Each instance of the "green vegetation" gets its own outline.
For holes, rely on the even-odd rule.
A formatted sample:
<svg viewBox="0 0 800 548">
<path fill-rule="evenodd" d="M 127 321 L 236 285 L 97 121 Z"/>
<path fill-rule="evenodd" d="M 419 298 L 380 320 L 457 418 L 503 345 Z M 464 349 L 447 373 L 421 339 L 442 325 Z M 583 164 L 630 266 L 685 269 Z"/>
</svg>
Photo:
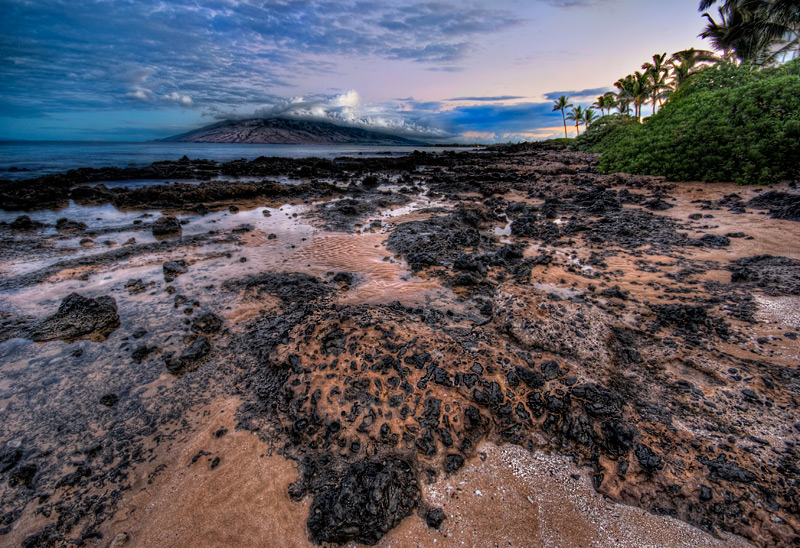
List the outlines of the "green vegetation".
<svg viewBox="0 0 800 548">
<path fill-rule="evenodd" d="M 614 120 L 601 119 L 576 142 L 576 148 L 601 152 L 600 167 L 603 171 L 663 175 L 673 180 L 731 181 L 741 183 L 769 183 L 800 175 L 800 59 L 779 67 L 755 71 L 750 66 L 725 63 L 704 69 L 668 101 L 658 113 L 648 119 L 646 124 L 633 124 L 621 117 Z"/>
<path fill-rule="evenodd" d="M 573 146 L 575 142 L 575 138 L 555 138 L 541 141 L 541 143 L 549 148 L 564 149 Z"/>
<path fill-rule="evenodd" d="M 614 82 L 618 92 L 601 95 L 594 104 L 605 115 L 588 125 L 586 131 L 575 139 L 574 149 L 601 153 L 600 167 L 603 171 L 663 175 L 673 180 L 729 181 L 764 184 L 800 176 L 800 58 L 780 64 L 800 51 L 800 4 L 795 0 L 701 0 L 700 11 L 718 4 L 718 21 L 705 12 L 708 24 L 703 34 L 722 55 L 692 49 L 676 52 L 668 59 L 665 53 L 655 55 L 637 71 Z M 652 106 L 652 116 L 643 119 L 643 106 L 649 102 Z M 619 114 L 610 115 L 611 108 L 616 108 Z"/>
<path fill-rule="evenodd" d="M 719 4 L 716 19 L 708 13 L 702 13 L 708 22 L 701 36 L 710 40 L 715 49 L 723 52 L 723 56 L 726 60 L 750 63 L 765 66 L 785 60 L 788 54 L 796 52 L 800 46 L 800 3 L 794 0 L 701 0 L 699 7 L 701 12 Z"/>
<path fill-rule="evenodd" d="M 601 117 L 592 123 L 590 127 L 581 135 L 575 140 L 573 149 L 581 151 L 602 152 L 611 142 L 606 138 L 618 128 L 624 126 L 638 125 L 638 121 L 635 117 L 624 114 L 611 114 Z"/>
<path fill-rule="evenodd" d="M 577 134 L 580 135 L 580 131 L 579 127 L 580 123 L 585 122 L 585 112 L 581 106 L 574 107 L 567 115 L 566 118 L 574 122 L 575 124 Z"/>
</svg>

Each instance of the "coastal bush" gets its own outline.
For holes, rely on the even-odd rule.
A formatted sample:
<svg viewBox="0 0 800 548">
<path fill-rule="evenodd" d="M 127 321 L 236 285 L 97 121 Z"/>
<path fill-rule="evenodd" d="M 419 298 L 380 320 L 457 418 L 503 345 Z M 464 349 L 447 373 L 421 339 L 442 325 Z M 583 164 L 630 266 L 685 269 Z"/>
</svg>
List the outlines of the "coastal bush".
<svg viewBox="0 0 800 548">
<path fill-rule="evenodd" d="M 721 62 L 705 67 L 689 80 L 688 85 L 680 87 L 675 97 L 680 97 L 682 93 L 689 94 L 699 91 L 707 90 L 730 89 L 743 86 L 748 84 L 781 76 L 800 76 L 800 57 L 784 64 L 765 68 L 757 70 L 755 66 L 745 63 L 738 65 L 727 62 Z"/>
<path fill-rule="evenodd" d="M 613 126 L 590 150 L 601 153 L 600 168 L 605 172 L 625 172 L 639 174 L 663 175 L 673 180 L 732 181 L 743 184 L 765 184 L 800 176 L 800 62 L 792 62 L 783 66 L 755 72 L 746 67 L 722 65 L 701 71 L 693 81 L 671 97 L 661 110 L 643 125 Z"/>
<path fill-rule="evenodd" d="M 545 140 L 541 142 L 551 148 L 560 149 L 564 149 L 573 145 L 576 139 L 573 138 L 555 138 L 551 139 Z"/>
<path fill-rule="evenodd" d="M 575 140 L 573 150 L 584 151 L 602 152 L 602 146 L 599 146 L 609 134 L 619 127 L 632 125 L 637 123 L 637 119 L 633 116 L 621 114 L 613 114 L 603 116 L 594 122 L 579 136 Z"/>
</svg>

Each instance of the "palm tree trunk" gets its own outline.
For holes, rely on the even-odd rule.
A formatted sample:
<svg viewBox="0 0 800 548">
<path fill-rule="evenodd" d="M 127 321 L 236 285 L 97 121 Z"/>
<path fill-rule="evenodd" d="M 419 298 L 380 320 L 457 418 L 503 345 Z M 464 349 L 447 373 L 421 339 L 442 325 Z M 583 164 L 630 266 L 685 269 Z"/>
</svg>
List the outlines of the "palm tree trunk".
<svg viewBox="0 0 800 548">
<path fill-rule="evenodd" d="M 576 132 L 578 136 L 580 135 L 579 130 L 579 125 L 577 121 L 576 122 Z"/>
<path fill-rule="evenodd" d="M 567 128 L 565 114 L 563 107 L 561 110 L 562 112 L 562 117 L 564 122 L 565 138 L 567 138 Z"/>
</svg>

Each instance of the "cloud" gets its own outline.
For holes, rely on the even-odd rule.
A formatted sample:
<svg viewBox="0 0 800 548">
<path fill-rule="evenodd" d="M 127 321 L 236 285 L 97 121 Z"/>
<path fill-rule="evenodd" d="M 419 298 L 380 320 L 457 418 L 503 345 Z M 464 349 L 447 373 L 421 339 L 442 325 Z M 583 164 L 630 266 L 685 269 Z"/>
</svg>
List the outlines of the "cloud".
<svg viewBox="0 0 800 548">
<path fill-rule="evenodd" d="M 549 100 L 555 100 L 564 95 L 574 101 L 589 100 L 594 101 L 599 96 L 613 89 L 610 87 L 602 87 L 598 88 L 592 88 L 580 90 L 564 91 L 556 91 L 547 93 L 543 96 Z"/>
<path fill-rule="evenodd" d="M 585 7 L 603 3 L 609 3 L 609 0 L 540 0 L 555 7 L 564 8 Z"/>
<path fill-rule="evenodd" d="M 297 81 L 335 72 L 341 60 L 365 59 L 419 63 L 425 69 L 456 72 L 483 37 L 522 24 L 516 13 L 479 4 L 466 6 L 454 1 L 423 1 L 409 2 L 349 0 L 214 0 L 200 3 L 193 0 L 69 0 L 6 3 L 0 28 L 0 65 L 4 70 L 0 85 L 0 100 L 15 109 L 43 113 L 75 109 L 155 108 L 164 103 L 208 109 L 212 106 L 229 112 L 246 105 L 264 104 L 283 94 Z"/>
<path fill-rule="evenodd" d="M 215 113 L 215 117 L 222 119 L 238 119 L 254 117 L 263 118 L 290 118 L 323 121 L 344 125 L 389 132 L 401 135 L 427 139 L 435 139 L 447 136 L 448 132 L 426 118 L 436 111 L 437 104 L 427 104 L 426 108 L 407 111 L 408 101 L 378 104 L 363 104 L 359 95 L 354 89 L 340 94 L 297 97 L 280 100 L 258 109 L 252 114 Z"/>
<path fill-rule="evenodd" d="M 368 0 L 154 0 L 38 0 L 34 2 L 7 2 L 0 23 L 0 116 L 7 118 L 65 115 L 65 125 L 79 119 L 95 120 L 103 113 L 127 112 L 131 119 L 158 123 L 166 135 L 205 116 L 220 119 L 259 115 L 317 119 L 436 140 L 458 139 L 466 135 L 482 135 L 489 139 L 507 140 L 508 136 L 538 135 L 536 128 L 554 126 L 550 103 L 519 103 L 527 98 L 515 95 L 453 97 L 442 101 L 417 101 L 412 98 L 368 104 L 354 91 L 298 96 L 293 86 L 337 75 L 341 64 L 364 61 L 366 66 L 392 67 L 391 63 L 414 64 L 427 71 L 455 73 L 470 67 L 472 53 L 484 49 L 486 40 L 526 23 L 514 11 L 498 8 L 491 2 Z M 560 1 L 548 0 L 549 4 L 565 8 L 595 3 L 587 0 Z M 602 89 L 567 92 L 575 100 Z M 184 117 L 195 113 L 194 121 Z"/>
<path fill-rule="evenodd" d="M 364 103 L 355 89 L 338 94 L 305 96 L 277 99 L 251 113 L 234 113 L 211 109 L 207 114 L 218 119 L 275 118 L 291 118 L 323 121 L 381 131 L 437 142 L 450 141 L 475 142 L 500 142 L 529 140 L 547 138 L 553 135 L 552 128 L 561 125 L 561 113 L 553 113 L 551 103 L 533 102 L 505 105 L 494 100 L 507 98 L 519 99 L 515 96 L 479 97 L 476 104 L 453 107 L 450 102 L 418 101 L 411 97 L 378 104 Z"/>
<path fill-rule="evenodd" d="M 142 89 L 138 89 L 127 93 L 124 95 L 129 98 L 138 100 L 144 102 L 149 102 L 149 97 L 148 92 Z"/>
<path fill-rule="evenodd" d="M 526 97 L 520 96 L 512 96 L 506 95 L 504 96 L 478 96 L 456 97 L 447 100 L 450 101 L 459 101 L 482 102 L 490 102 L 505 101 L 523 99 Z"/>
<path fill-rule="evenodd" d="M 193 102 L 192 98 L 187 95 L 183 95 L 176 92 L 173 92 L 169 94 L 163 95 L 163 99 L 170 102 L 176 102 L 182 105 L 187 106 L 191 106 Z"/>
</svg>

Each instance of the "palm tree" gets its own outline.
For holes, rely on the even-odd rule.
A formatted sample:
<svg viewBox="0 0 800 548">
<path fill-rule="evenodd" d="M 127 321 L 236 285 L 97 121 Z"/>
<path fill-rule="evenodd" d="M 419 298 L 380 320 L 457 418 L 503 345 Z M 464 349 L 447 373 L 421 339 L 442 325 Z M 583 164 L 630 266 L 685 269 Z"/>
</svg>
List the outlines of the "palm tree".
<svg viewBox="0 0 800 548">
<path fill-rule="evenodd" d="M 620 91 L 616 94 L 618 107 L 621 114 L 623 111 L 627 114 L 630 110 L 630 105 L 633 100 L 636 85 L 633 78 L 633 75 L 627 75 L 627 76 L 618 80 L 614 84 Z"/>
<path fill-rule="evenodd" d="M 699 36 L 709 40 L 714 48 L 723 52 L 723 58 L 734 61 L 759 63 L 763 62 L 771 42 L 766 35 L 757 31 L 757 24 L 753 12 L 737 7 L 727 11 L 719 9 L 718 21 L 707 12 L 702 14 L 708 21 L 706 26 Z"/>
<path fill-rule="evenodd" d="M 794 56 L 800 52 L 800 4 L 795 0 L 723 0 L 718 10 L 718 20 L 707 13 L 702 14 L 709 21 L 700 36 L 710 39 L 714 48 L 723 51 L 726 58 L 762 65 L 774 63 L 787 54 Z M 718 0 L 700 0 L 700 10 L 702 11 L 716 4 Z"/>
<path fill-rule="evenodd" d="M 665 53 L 652 55 L 652 62 L 646 62 L 641 66 L 645 71 L 645 76 L 649 78 L 648 86 L 652 95 L 653 111 L 654 115 L 656 111 L 656 103 L 660 98 L 662 91 L 668 88 L 666 81 L 669 71 L 665 63 L 666 57 L 666 51 Z"/>
<path fill-rule="evenodd" d="M 633 75 L 629 74 L 625 78 L 619 79 L 614 85 L 621 90 L 617 96 L 619 101 L 624 102 L 627 111 L 627 105 L 633 103 L 634 107 L 634 114 L 641 122 L 642 114 L 641 106 L 646 102 L 650 94 L 649 79 L 646 74 L 636 71 Z"/>
<path fill-rule="evenodd" d="M 600 95 L 602 96 L 598 96 L 594 103 L 593 102 L 592 106 L 595 107 L 600 110 L 602 115 L 604 115 L 605 102 L 604 101 L 604 96 Z"/>
<path fill-rule="evenodd" d="M 567 127 L 566 122 L 565 109 L 573 106 L 569 101 L 569 97 L 563 95 L 557 99 L 553 108 L 553 111 L 560 110 L 562 113 L 562 117 L 564 122 L 565 138 L 567 137 Z"/>
<path fill-rule="evenodd" d="M 636 111 L 636 115 L 641 123 L 643 117 L 642 110 L 642 106 L 646 103 L 650 93 L 650 85 L 649 78 L 647 74 L 636 71 L 633 76 L 634 87 L 633 102 Z"/>
<path fill-rule="evenodd" d="M 745 9 L 755 13 L 762 22 L 766 24 L 776 24 L 797 30 L 800 25 L 800 4 L 795 0 L 722 0 L 720 9 L 726 12 L 730 12 L 736 9 Z M 700 12 L 704 12 L 714 5 L 721 2 L 718 0 L 701 0 L 698 8 Z M 776 34 L 774 38 L 780 38 L 782 34 Z"/>
<path fill-rule="evenodd" d="M 670 87 L 672 91 L 676 90 L 682 85 L 701 68 L 707 63 L 712 62 L 719 61 L 719 57 L 709 51 L 691 49 L 674 52 L 667 63 L 671 69 L 670 76 L 671 78 Z"/>
<path fill-rule="evenodd" d="M 607 104 L 608 114 L 611 114 L 611 109 L 616 107 L 618 114 L 623 114 L 627 112 L 627 106 L 620 100 L 619 93 L 609 92 L 605 94 L 607 98 Z"/>
<path fill-rule="evenodd" d="M 593 109 L 589 108 L 584 112 L 584 117 L 583 117 L 586 128 L 587 130 L 591 123 L 597 119 L 596 114 L 596 113 Z"/>
<path fill-rule="evenodd" d="M 604 94 L 604 95 L 607 112 L 607 114 L 611 114 L 611 109 L 617 107 L 617 100 L 615 92 L 608 92 Z"/>
<path fill-rule="evenodd" d="M 585 113 L 580 105 L 572 109 L 569 114 L 567 114 L 565 118 L 575 122 L 577 135 L 580 135 L 579 130 L 579 124 L 585 120 Z"/>
<path fill-rule="evenodd" d="M 593 106 L 600 110 L 602 116 L 607 115 L 605 111 L 607 108 L 610 115 L 610 111 L 615 105 L 614 93 L 606 93 L 606 94 L 599 96 L 593 104 Z"/>
</svg>

